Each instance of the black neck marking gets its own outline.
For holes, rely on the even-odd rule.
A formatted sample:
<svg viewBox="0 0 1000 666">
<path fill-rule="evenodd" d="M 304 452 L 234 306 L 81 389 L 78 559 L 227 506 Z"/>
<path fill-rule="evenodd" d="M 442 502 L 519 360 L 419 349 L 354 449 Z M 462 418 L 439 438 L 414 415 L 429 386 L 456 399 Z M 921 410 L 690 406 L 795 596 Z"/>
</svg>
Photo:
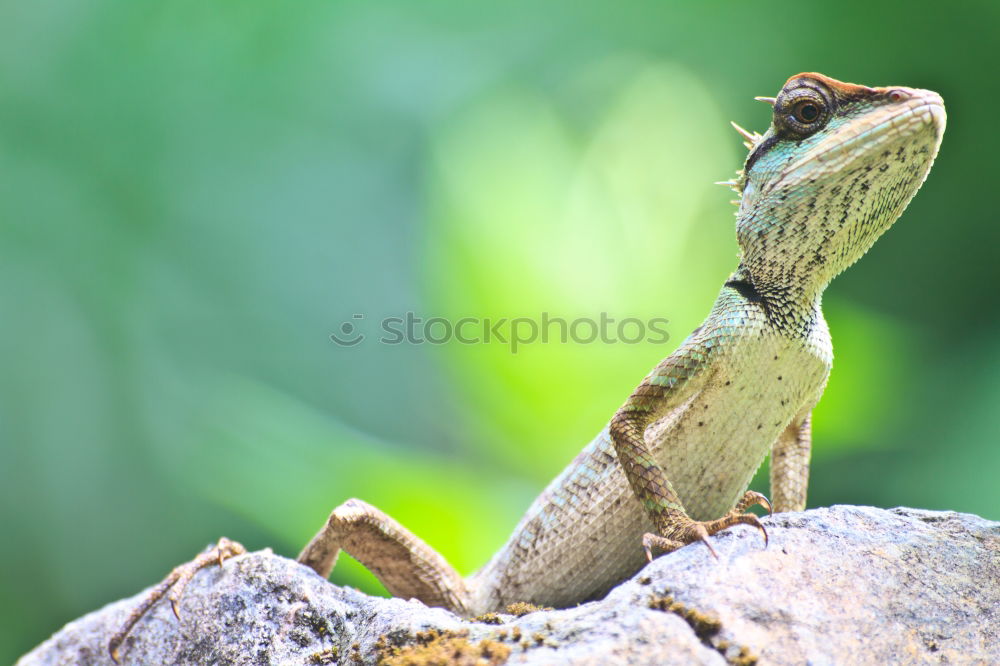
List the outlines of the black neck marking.
<svg viewBox="0 0 1000 666">
<path fill-rule="evenodd" d="M 744 164 L 744 173 L 748 175 L 750 170 L 758 159 L 759 159 L 778 143 L 783 137 L 775 134 L 756 145 Z"/>
<path fill-rule="evenodd" d="M 740 295 L 748 301 L 754 303 L 764 303 L 764 298 L 752 283 L 746 279 L 734 279 L 726 282 L 725 286 L 735 289 Z"/>
</svg>

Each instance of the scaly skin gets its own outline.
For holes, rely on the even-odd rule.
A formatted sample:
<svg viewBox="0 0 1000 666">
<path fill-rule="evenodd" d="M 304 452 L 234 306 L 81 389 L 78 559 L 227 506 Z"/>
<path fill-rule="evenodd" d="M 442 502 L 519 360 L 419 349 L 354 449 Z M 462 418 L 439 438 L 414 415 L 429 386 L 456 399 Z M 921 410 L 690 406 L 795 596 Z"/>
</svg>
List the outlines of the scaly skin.
<svg viewBox="0 0 1000 666">
<path fill-rule="evenodd" d="M 670 550 L 736 523 L 759 524 L 753 515 L 730 511 L 720 520 L 704 522 L 689 518 L 685 504 L 695 517 L 712 517 L 731 508 L 772 446 L 787 427 L 801 432 L 826 383 L 832 360 L 832 346 L 820 306 L 822 294 L 830 280 L 861 257 L 902 212 L 924 180 L 936 154 L 945 123 L 943 104 L 937 93 L 901 88 L 869 88 L 841 83 L 817 74 L 803 74 L 790 78 L 776 100 L 772 126 L 761 139 L 751 136 L 752 148 L 736 188 L 742 194 L 736 224 L 742 259 L 703 325 L 647 376 L 610 422 L 613 444 L 630 484 L 658 533 L 645 535 L 643 543 Z M 781 450 L 780 477 L 771 484 L 778 511 L 804 509 L 808 453 L 808 435 L 796 437 L 797 451 Z M 666 442 L 650 444 L 645 435 L 649 426 L 663 419 L 671 420 Z"/>
<path fill-rule="evenodd" d="M 615 584 L 637 572 L 654 548 L 670 551 L 738 523 L 764 528 L 746 509 L 755 503 L 771 509 L 763 495 L 745 492 L 751 477 L 770 451 L 773 510 L 800 510 L 805 507 L 810 447 L 810 413 L 824 389 L 833 359 L 829 332 L 819 305 L 830 280 L 862 256 L 899 216 L 922 184 L 936 156 L 945 126 L 945 107 L 936 92 L 898 87 L 870 89 L 807 72 L 790 78 L 776 98 L 761 98 L 775 105 L 771 128 L 762 136 L 741 130 L 751 149 L 739 178 L 729 183 L 741 194 L 736 225 L 741 258 L 704 323 L 643 380 L 605 428 L 532 504 L 509 540 L 482 570 L 464 580 L 441 556 L 383 512 L 355 498 L 339 506 L 299 556 L 299 561 L 327 577 L 342 548 L 371 569 L 394 595 L 448 608 L 465 616 L 500 610 L 517 600 L 560 608 L 604 595 Z M 154 599 L 147 599 L 113 640 L 115 649 Z M 199 559 L 201 567 L 219 555 L 214 552 Z"/>
</svg>

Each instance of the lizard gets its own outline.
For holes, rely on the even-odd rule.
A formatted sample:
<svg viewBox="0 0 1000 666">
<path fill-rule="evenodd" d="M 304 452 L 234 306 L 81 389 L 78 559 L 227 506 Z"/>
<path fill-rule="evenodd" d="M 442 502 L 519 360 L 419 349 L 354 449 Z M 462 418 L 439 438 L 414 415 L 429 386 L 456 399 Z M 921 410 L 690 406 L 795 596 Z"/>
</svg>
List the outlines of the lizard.
<svg viewBox="0 0 1000 666">
<path fill-rule="evenodd" d="M 466 617 L 501 611 L 514 601 L 561 608 L 601 597 L 617 584 L 635 574 L 656 551 L 669 552 L 691 543 L 704 543 L 714 556 L 710 536 L 740 523 L 761 530 L 767 546 L 767 531 L 750 506 L 781 512 L 805 509 L 811 449 L 811 412 L 824 391 L 833 361 L 832 341 L 821 308 L 822 295 L 832 279 L 860 258 L 902 213 L 926 179 L 940 146 L 947 119 L 942 99 L 933 91 L 903 87 L 870 87 L 842 82 L 810 71 L 790 77 L 775 97 L 757 98 L 773 106 L 770 128 L 762 135 L 735 125 L 749 151 L 736 178 L 722 183 L 737 191 L 736 234 L 740 252 L 738 266 L 725 282 L 707 318 L 641 381 L 610 421 L 533 502 L 507 542 L 480 571 L 465 579 L 438 553 L 387 514 L 356 498 L 337 506 L 297 559 L 326 579 L 343 549 L 371 570 L 393 596 L 416 599 Z M 179 567 L 147 595 L 108 644 L 112 659 L 136 621 L 167 592 L 176 614 L 184 587 L 197 570 L 246 551 L 240 544 L 222 538 L 218 545 Z M 746 488 L 769 453 L 771 500 Z"/>
</svg>

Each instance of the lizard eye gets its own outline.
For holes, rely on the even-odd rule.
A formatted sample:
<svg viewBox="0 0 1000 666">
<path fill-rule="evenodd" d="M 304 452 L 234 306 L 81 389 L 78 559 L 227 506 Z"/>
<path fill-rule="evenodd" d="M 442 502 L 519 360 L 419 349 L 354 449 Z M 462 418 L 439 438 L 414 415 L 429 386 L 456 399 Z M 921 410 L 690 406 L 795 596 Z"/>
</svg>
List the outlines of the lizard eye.
<svg viewBox="0 0 1000 666">
<path fill-rule="evenodd" d="M 793 114 L 798 121 L 803 124 L 810 124 L 814 122 L 820 117 L 821 113 L 819 108 L 816 103 L 810 100 L 803 100 L 796 104 L 793 110 Z"/>
<path fill-rule="evenodd" d="M 810 135 L 822 128 L 830 118 L 831 105 L 820 91 L 812 88 L 803 86 L 783 93 L 779 98 L 775 111 L 775 122 L 777 127 L 787 132 L 788 136 L 800 139 Z"/>
</svg>

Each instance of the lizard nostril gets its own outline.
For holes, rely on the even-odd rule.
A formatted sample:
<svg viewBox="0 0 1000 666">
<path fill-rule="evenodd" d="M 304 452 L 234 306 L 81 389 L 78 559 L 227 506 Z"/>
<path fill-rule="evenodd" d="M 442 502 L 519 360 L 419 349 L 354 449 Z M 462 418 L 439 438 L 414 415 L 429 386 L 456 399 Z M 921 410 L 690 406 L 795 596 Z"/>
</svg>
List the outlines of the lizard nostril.
<svg viewBox="0 0 1000 666">
<path fill-rule="evenodd" d="M 908 98 L 907 94 L 900 90 L 892 90 L 889 95 L 889 99 L 893 102 L 899 102 L 904 100 Z"/>
</svg>

